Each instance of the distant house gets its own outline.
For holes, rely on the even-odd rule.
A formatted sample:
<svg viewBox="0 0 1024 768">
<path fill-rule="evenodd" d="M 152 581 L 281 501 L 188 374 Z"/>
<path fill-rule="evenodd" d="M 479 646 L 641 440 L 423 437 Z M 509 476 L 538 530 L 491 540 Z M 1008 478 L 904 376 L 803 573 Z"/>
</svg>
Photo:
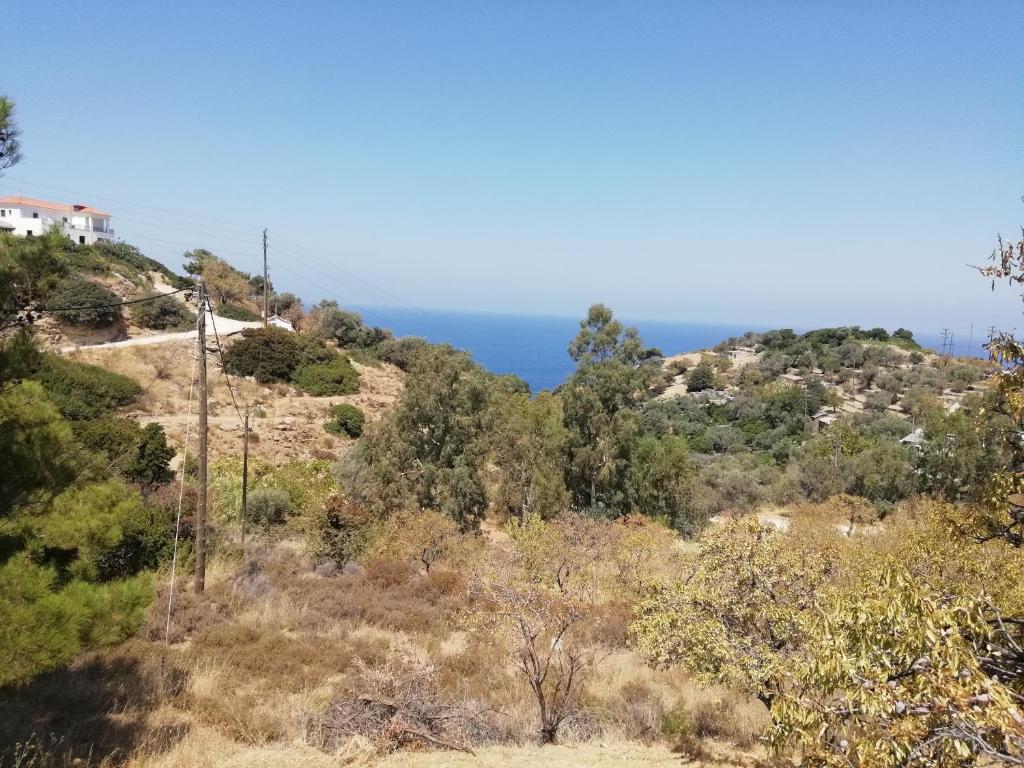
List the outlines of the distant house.
<svg viewBox="0 0 1024 768">
<path fill-rule="evenodd" d="M 923 447 L 926 442 L 922 428 L 916 428 L 909 434 L 900 440 L 900 443 L 906 445 L 910 445 L 918 451 L 922 451 Z"/>
<path fill-rule="evenodd" d="M 825 407 L 813 416 L 812 419 L 816 431 L 824 431 L 830 427 L 833 423 L 839 419 L 839 415 L 833 407 Z"/>
<path fill-rule="evenodd" d="M 19 236 L 28 237 L 41 235 L 55 225 L 75 243 L 90 245 L 101 239 L 111 240 L 115 235 L 110 225 L 111 214 L 84 204 L 68 204 L 41 200 L 19 196 L 0 196 L 0 228 Z"/>
<path fill-rule="evenodd" d="M 292 323 L 276 314 L 272 314 L 267 320 L 268 325 L 283 329 L 290 332 L 295 332 L 295 329 Z"/>
</svg>

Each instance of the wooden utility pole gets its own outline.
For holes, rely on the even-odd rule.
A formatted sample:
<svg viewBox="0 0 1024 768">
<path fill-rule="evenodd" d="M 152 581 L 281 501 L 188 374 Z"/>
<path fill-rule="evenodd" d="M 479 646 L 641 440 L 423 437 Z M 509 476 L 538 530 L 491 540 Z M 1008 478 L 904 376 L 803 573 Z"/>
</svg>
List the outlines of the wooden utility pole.
<svg viewBox="0 0 1024 768">
<path fill-rule="evenodd" d="M 269 285 L 267 261 L 267 229 L 263 229 L 263 268 L 264 286 L 263 309 L 263 325 L 265 329 L 268 324 L 268 297 Z"/>
<path fill-rule="evenodd" d="M 244 422 L 244 429 L 242 481 L 240 520 L 241 522 L 241 542 L 244 552 L 247 518 L 247 499 L 248 465 L 249 427 L 250 406 L 247 402 L 245 413 Z"/>
<path fill-rule="evenodd" d="M 205 586 L 207 498 L 207 463 L 208 401 L 206 351 L 206 324 L 205 319 L 207 300 L 204 282 L 200 278 L 199 285 L 198 350 L 198 398 L 199 404 L 198 427 L 198 464 L 195 533 L 195 574 L 194 589 L 196 593 L 203 593 Z"/>
</svg>

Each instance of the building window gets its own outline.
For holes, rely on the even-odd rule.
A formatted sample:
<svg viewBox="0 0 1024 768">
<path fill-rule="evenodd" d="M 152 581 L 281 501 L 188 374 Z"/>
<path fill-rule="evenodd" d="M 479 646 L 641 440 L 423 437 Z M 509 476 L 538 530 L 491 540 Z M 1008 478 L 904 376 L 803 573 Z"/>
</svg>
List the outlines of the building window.
<svg viewBox="0 0 1024 768">
<path fill-rule="evenodd" d="M 33 212 L 32 217 L 34 219 L 38 219 L 39 217 L 39 216 L 38 212 Z"/>
<path fill-rule="evenodd" d="M 81 244 L 85 244 L 86 239 L 85 236 L 79 236 L 79 243 Z"/>
<path fill-rule="evenodd" d="M 62 217 L 63 219 L 63 223 L 66 224 L 68 223 L 68 221 L 67 217 Z"/>
<path fill-rule="evenodd" d="M 29 237 L 33 236 L 33 231 L 31 230 L 27 230 L 25 234 Z"/>
<path fill-rule="evenodd" d="M 0 209 L 0 217 L 6 217 L 6 209 Z"/>
</svg>

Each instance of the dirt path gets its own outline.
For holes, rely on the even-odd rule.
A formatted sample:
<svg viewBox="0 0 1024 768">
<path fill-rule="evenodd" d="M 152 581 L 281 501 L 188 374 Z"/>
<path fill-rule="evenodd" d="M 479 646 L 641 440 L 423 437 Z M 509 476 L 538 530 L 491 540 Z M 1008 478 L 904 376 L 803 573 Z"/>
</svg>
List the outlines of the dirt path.
<svg viewBox="0 0 1024 768">
<path fill-rule="evenodd" d="M 136 346 L 146 346 L 150 345 L 184 341 L 195 339 L 197 334 L 196 329 L 182 332 L 162 333 L 136 337 L 124 340 L 84 346 L 76 345 L 65 345 L 60 348 L 60 352 L 64 354 L 81 350 L 104 349 L 115 349 Z M 262 321 L 240 321 L 214 315 L 207 311 L 206 322 L 208 336 L 212 338 L 214 334 L 214 325 L 219 336 L 224 337 L 235 335 L 246 329 L 261 327 Z"/>
</svg>

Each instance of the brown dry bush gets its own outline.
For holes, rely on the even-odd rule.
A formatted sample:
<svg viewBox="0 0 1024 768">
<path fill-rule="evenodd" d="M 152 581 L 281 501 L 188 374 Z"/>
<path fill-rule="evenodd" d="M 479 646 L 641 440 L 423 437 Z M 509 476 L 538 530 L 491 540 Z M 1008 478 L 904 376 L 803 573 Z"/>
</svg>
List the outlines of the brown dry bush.
<svg viewBox="0 0 1024 768">
<path fill-rule="evenodd" d="M 196 660 L 222 663 L 239 682 L 250 683 L 256 680 L 271 681 L 277 691 L 300 691 L 344 670 L 353 662 L 353 651 L 345 642 L 314 634 L 292 635 L 238 623 L 232 623 L 210 628 L 194 638 L 191 654 Z"/>
<path fill-rule="evenodd" d="M 165 583 L 158 586 L 156 597 L 148 612 L 146 620 L 140 632 L 140 636 L 148 640 L 161 642 L 167 639 L 173 644 L 181 643 L 203 630 L 229 621 L 241 605 L 228 584 L 218 584 L 208 587 L 202 595 L 197 595 L 192 591 L 189 575 L 184 573 L 175 586 L 169 634 L 165 634 L 167 630 L 167 612 L 169 585 Z"/>
<path fill-rule="evenodd" d="M 395 649 L 385 664 L 369 665 L 358 658 L 355 662 L 355 674 L 332 701 L 321 716 L 310 718 L 306 728 L 307 737 L 325 751 L 334 751 L 352 739 L 359 737 L 370 740 L 382 754 L 408 747 L 438 748 L 471 751 L 470 746 L 496 742 L 499 733 L 493 723 L 493 711 L 486 703 L 449 698 L 439 693 L 435 667 L 407 647 Z"/>
<path fill-rule="evenodd" d="M 649 743 L 661 736 L 661 726 L 665 713 L 665 707 L 661 696 L 651 682 L 635 679 L 626 681 L 614 694 L 606 699 L 602 708 L 602 719 L 628 739 Z"/>
<path fill-rule="evenodd" d="M 390 630 L 446 635 L 452 626 L 454 618 L 466 603 L 464 579 L 458 574 L 436 570 L 426 575 L 418 575 L 409 564 L 399 561 L 377 561 L 369 565 L 365 573 L 344 574 L 333 578 L 295 579 L 285 583 L 282 588 L 287 597 L 304 612 L 310 628 L 326 629 L 339 620 L 354 623 L 363 623 Z"/>
</svg>

